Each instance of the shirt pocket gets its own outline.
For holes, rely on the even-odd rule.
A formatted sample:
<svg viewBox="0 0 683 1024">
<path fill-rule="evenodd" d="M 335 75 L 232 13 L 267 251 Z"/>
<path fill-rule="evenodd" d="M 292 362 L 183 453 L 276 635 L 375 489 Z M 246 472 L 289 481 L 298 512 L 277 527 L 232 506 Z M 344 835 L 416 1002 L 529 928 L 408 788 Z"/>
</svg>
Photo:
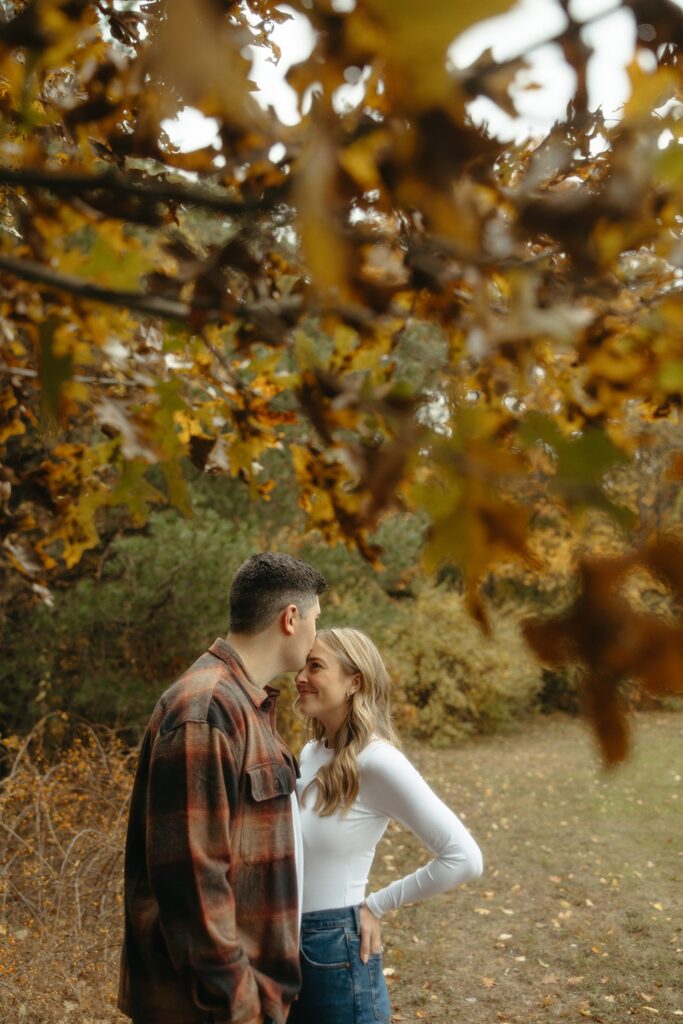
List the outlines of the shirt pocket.
<svg viewBox="0 0 683 1024">
<path fill-rule="evenodd" d="M 246 781 L 244 811 L 240 842 L 240 853 L 243 861 L 250 864 L 279 860 L 294 854 L 294 842 L 291 803 L 291 795 L 295 787 L 295 774 L 286 763 L 266 762 L 245 769 Z"/>
</svg>

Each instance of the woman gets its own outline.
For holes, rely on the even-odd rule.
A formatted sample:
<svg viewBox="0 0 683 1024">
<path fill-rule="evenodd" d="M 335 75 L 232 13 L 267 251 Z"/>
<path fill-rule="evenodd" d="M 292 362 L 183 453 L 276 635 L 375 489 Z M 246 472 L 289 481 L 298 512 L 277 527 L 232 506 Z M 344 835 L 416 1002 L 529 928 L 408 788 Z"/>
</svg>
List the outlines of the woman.
<svg viewBox="0 0 683 1024">
<path fill-rule="evenodd" d="M 290 1013 L 289 1024 L 371 1024 L 391 1021 L 391 1009 L 381 964 L 380 919 L 387 910 L 448 890 L 482 873 L 481 851 L 462 823 L 437 797 L 399 749 L 390 714 L 390 679 L 380 654 L 368 636 L 353 628 L 321 629 L 304 666 L 297 675 L 297 709 L 309 719 L 313 740 L 302 749 L 299 790 L 304 851 L 303 913 L 301 943 L 303 988 Z M 435 855 L 427 865 L 365 897 L 365 888 L 377 843 L 393 818 L 411 829 Z"/>
</svg>

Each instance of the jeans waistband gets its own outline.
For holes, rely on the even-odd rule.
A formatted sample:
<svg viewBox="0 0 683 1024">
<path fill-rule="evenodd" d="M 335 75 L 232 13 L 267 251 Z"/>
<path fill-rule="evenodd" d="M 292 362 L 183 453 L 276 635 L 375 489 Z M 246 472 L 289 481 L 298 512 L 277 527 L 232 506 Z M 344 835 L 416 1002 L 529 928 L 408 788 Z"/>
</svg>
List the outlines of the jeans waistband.
<svg viewBox="0 0 683 1024">
<path fill-rule="evenodd" d="M 315 928 L 317 929 L 338 927 L 346 925 L 353 928 L 359 932 L 360 918 L 360 909 L 358 905 L 307 912 L 302 913 L 302 930 Z"/>
</svg>

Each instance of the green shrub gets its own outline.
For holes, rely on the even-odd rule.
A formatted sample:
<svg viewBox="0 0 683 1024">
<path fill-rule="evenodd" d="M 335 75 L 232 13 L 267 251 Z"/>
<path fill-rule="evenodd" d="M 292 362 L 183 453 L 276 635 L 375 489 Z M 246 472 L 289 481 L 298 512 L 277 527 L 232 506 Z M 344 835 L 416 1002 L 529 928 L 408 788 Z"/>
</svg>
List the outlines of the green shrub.
<svg viewBox="0 0 683 1024">
<path fill-rule="evenodd" d="M 555 668 L 542 670 L 542 687 L 538 696 L 538 702 L 540 710 L 546 712 L 559 711 L 577 714 L 581 709 L 581 687 L 583 672 L 579 664 L 569 664 Z"/>
<path fill-rule="evenodd" d="M 173 509 L 154 512 L 144 530 L 115 536 L 71 573 L 54 580 L 54 606 L 31 606 L 23 591 L 12 591 L 0 605 L 0 642 L 4 648 L 0 671 L 0 733 L 27 732 L 38 718 L 53 710 L 73 712 L 90 721 L 125 729 L 128 739 L 136 740 L 160 694 L 217 636 L 226 634 L 228 589 L 234 569 L 254 550 L 283 549 L 313 562 L 328 578 L 329 588 L 322 602 L 321 625 L 352 625 L 367 632 L 385 655 L 396 681 L 396 709 L 399 728 L 435 743 L 447 743 L 469 732 L 488 731 L 536 707 L 574 709 L 575 681 L 571 673 L 543 673 L 520 638 L 513 601 L 492 610 L 493 632 L 487 638 L 467 613 L 455 586 L 426 584 L 419 570 L 419 553 L 425 525 L 417 516 L 399 514 L 386 518 L 376 534 L 384 549 L 380 573 L 343 544 L 331 545 L 308 529 L 283 465 L 282 482 L 269 502 L 253 502 L 239 481 L 198 476 L 191 485 L 194 514 L 189 520 Z M 292 678 L 281 682 L 280 731 L 298 750 L 305 730 L 290 710 L 295 694 Z"/>
<path fill-rule="evenodd" d="M 185 519 L 175 508 L 154 512 L 144 530 L 116 535 L 70 574 L 54 577 L 52 607 L 33 603 L 27 586 L 7 590 L 0 608 L 0 641 L 4 650 L 0 670 L 0 733 L 27 732 L 40 717 L 53 710 L 74 712 L 93 722 L 125 728 L 132 740 L 140 733 L 159 694 L 218 636 L 227 633 L 229 584 L 236 567 L 253 551 L 268 549 L 285 550 L 310 560 L 326 574 L 331 587 L 323 602 L 323 623 L 361 625 L 378 636 L 394 618 L 393 603 L 384 587 L 401 588 L 404 569 L 414 563 L 421 527 L 413 517 L 393 517 L 381 528 L 388 550 L 387 568 L 378 575 L 359 555 L 340 544 L 333 547 L 307 529 L 285 472 L 269 502 L 252 502 L 240 481 L 199 476 L 192 482 L 193 516 Z M 282 699 L 284 732 L 297 736 L 302 729 L 285 707 L 295 696 L 292 686 Z"/>
<path fill-rule="evenodd" d="M 461 596 L 441 587 L 425 587 L 412 604 L 409 614 L 386 633 L 385 643 L 399 694 L 399 719 L 420 737 L 436 745 L 448 743 L 471 732 L 491 732 L 501 725 L 532 710 L 542 686 L 542 671 L 523 641 L 514 612 L 494 612 L 491 635 L 487 637 L 468 613 Z"/>
</svg>

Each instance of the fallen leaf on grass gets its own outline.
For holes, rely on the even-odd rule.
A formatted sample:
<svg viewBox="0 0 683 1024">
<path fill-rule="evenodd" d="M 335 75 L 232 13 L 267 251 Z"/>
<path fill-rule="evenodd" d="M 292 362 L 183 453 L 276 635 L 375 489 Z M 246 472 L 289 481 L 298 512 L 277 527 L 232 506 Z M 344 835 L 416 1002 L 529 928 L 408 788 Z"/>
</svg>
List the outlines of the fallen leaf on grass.
<svg viewBox="0 0 683 1024">
<path fill-rule="evenodd" d="M 492 988 L 496 986 L 496 983 L 494 979 L 485 976 L 482 980 L 482 985 L 486 988 Z"/>
</svg>

